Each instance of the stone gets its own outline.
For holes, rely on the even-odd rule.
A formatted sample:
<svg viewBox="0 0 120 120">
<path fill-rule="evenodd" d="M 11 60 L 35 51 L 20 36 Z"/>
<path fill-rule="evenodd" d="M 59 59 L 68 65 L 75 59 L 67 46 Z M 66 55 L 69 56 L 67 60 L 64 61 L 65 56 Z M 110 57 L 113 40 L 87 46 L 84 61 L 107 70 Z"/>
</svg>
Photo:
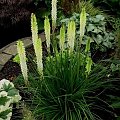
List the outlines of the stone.
<svg viewBox="0 0 120 120">
<path fill-rule="evenodd" d="M 4 50 L 3 53 L 6 53 L 12 55 L 16 55 L 17 53 L 17 48 L 15 44 L 11 45 Z"/>
<path fill-rule="evenodd" d="M 0 65 L 3 65 L 4 66 L 8 60 L 9 61 L 12 57 L 12 55 L 4 54 L 6 53 L 1 53 L 0 56 Z"/>
<path fill-rule="evenodd" d="M 45 40 L 45 33 L 44 32 L 40 34 L 39 35 L 39 36 L 41 39 L 43 43 Z"/>
<path fill-rule="evenodd" d="M 13 57 L 11 56 L 15 56 L 17 53 L 17 45 L 16 47 L 17 42 L 16 41 L 12 43 L 4 47 L 5 48 L 0 49 L 0 65 L 3 65 L 4 66 L 7 61 Z M 28 47 L 32 45 L 32 38 L 31 37 L 28 37 L 20 39 L 23 41 L 25 47 Z M 44 32 L 40 34 L 39 35 L 39 36 L 42 40 L 43 43 L 45 40 L 45 36 Z"/>
<path fill-rule="evenodd" d="M 16 47 L 17 42 L 13 42 L 13 44 L 11 44 L 3 50 L 3 53 L 8 53 L 6 54 L 14 55 L 14 57 L 17 53 L 17 45 Z M 30 47 L 28 46 L 32 45 L 32 42 L 30 38 L 28 37 L 26 38 L 21 39 L 23 42 L 25 47 Z"/>
<path fill-rule="evenodd" d="M 32 41 L 30 37 L 28 37 L 24 39 L 20 39 L 23 40 L 24 46 L 27 47 L 28 47 L 32 45 Z"/>
<path fill-rule="evenodd" d="M 0 65 L 0 72 L 4 66 L 2 65 Z"/>
</svg>

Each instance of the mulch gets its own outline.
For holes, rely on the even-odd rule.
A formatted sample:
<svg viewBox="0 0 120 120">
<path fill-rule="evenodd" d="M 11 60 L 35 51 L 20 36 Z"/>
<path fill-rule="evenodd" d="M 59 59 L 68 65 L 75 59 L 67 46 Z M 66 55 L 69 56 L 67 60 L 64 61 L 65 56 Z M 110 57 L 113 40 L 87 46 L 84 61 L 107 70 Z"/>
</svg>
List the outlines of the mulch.
<svg viewBox="0 0 120 120">
<path fill-rule="evenodd" d="M 0 72 L 0 80 L 3 79 L 7 79 L 11 81 L 15 79 L 16 79 L 16 78 L 21 72 L 21 70 L 19 64 L 14 62 L 11 60 L 9 61 L 5 64 L 3 68 Z"/>
<path fill-rule="evenodd" d="M 12 59 L 14 58 L 11 58 L 4 66 L 0 72 L 0 80 L 5 79 L 12 81 L 16 79 L 19 75 L 20 73 L 21 75 L 21 69 L 19 64 L 15 62 L 14 63 Z M 26 54 L 32 56 L 34 56 L 34 51 L 33 46 L 31 46 L 26 49 Z M 43 56 L 46 56 L 47 54 L 46 49 L 46 45 L 44 41 L 42 45 L 43 45 Z M 30 63 L 28 63 L 28 68 L 30 65 Z"/>
</svg>

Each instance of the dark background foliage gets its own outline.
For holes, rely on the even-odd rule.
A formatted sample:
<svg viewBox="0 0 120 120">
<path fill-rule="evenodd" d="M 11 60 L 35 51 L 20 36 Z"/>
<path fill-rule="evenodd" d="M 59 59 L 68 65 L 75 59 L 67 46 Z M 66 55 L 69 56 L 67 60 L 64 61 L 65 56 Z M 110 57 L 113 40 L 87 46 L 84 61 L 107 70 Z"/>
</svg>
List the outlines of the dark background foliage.
<svg viewBox="0 0 120 120">
<path fill-rule="evenodd" d="M 111 14 L 120 16 L 120 0 L 92 0 L 96 7 L 97 6 L 101 6 L 101 8 L 105 9 L 107 11 Z"/>
<path fill-rule="evenodd" d="M 30 14 L 32 10 L 32 1 L 34 0 L 1 0 L 0 3 L 0 26 L 7 27 L 14 24 L 24 20 L 28 20 L 30 18 Z"/>
<path fill-rule="evenodd" d="M 30 35 L 30 18 L 31 12 L 34 12 L 34 7 L 33 0 L 0 0 L 0 48 L 6 45 L 11 42 L 12 42 L 20 38 L 25 37 Z"/>
</svg>

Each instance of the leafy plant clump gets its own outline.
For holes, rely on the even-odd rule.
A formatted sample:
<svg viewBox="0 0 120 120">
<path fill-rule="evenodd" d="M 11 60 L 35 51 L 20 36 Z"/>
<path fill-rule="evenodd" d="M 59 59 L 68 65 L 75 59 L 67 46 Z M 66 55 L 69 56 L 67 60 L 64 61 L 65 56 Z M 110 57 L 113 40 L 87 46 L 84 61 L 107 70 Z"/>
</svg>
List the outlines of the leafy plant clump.
<svg viewBox="0 0 120 120">
<path fill-rule="evenodd" d="M 98 28 L 102 26 L 97 26 L 98 22 L 100 22 L 105 18 L 101 15 L 97 15 L 94 19 L 88 19 L 84 7 L 80 15 L 80 19 L 76 23 L 73 18 L 65 25 L 67 26 L 62 25 L 60 29 L 59 42 L 57 43 L 55 35 L 57 14 L 57 1 L 53 0 L 52 3 L 52 29 L 50 28 L 50 23 L 48 17 L 45 17 L 44 24 L 45 33 L 46 41 L 46 50 L 48 54 L 43 62 L 41 38 L 38 37 L 38 33 L 37 20 L 34 14 L 31 15 L 31 23 L 32 37 L 33 45 L 36 57 L 34 61 L 35 61 L 36 65 L 36 72 L 29 73 L 28 75 L 29 71 L 26 62 L 26 56 L 24 44 L 20 41 L 17 42 L 17 47 L 20 64 L 23 78 L 19 77 L 16 82 L 23 84 L 19 84 L 20 88 L 24 93 L 27 98 L 25 100 L 26 104 L 30 106 L 30 116 L 35 119 L 56 120 L 93 120 L 104 119 L 104 120 L 108 119 L 115 118 L 112 107 L 106 102 L 108 95 L 106 91 L 113 87 L 109 77 L 111 74 L 108 69 L 103 67 L 99 65 L 94 64 L 90 56 L 90 42 L 91 44 L 90 36 L 86 38 L 86 42 L 85 49 L 80 45 L 84 43 L 85 35 L 84 37 L 85 31 L 85 27 L 88 22 L 86 19 L 93 21 L 91 22 L 95 21 L 96 25 L 94 29 L 92 30 L 95 35 L 97 27 Z M 79 38 L 76 42 L 76 29 L 78 32 Z M 51 29 L 53 34 L 50 37 Z M 105 117 L 106 113 L 109 116 Z M 76 28 L 76 25 L 80 26 Z M 50 52 L 52 48 L 52 53 Z M 67 30 L 64 29 L 67 27 Z"/>
<path fill-rule="evenodd" d="M 0 120 L 10 120 L 12 115 L 12 104 L 15 103 L 19 102 L 20 99 L 21 101 L 21 96 L 19 95 L 19 91 L 15 88 L 13 83 L 5 79 L 4 79 L 0 81 Z"/>
<path fill-rule="evenodd" d="M 104 16 L 104 15 L 99 14 L 95 16 L 90 16 L 88 13 L 87 16 L 87 21 L 85 34 L 82 44 L 86 44 L 87 39 L 90 38 L 92 43 L 91 43 L 93 47 L 92 48 L 93 51 L 98 50 L 103 51 L 101 52 L 105 52 L 109 49 L 114 49 L 115 47 L 115 37 L 113 32 L 109 30 L 107 30 L 106 25 L 106 20 Z M 79 39 L 79 32 L 80 34 L 79 29 L 80 24 L 79 21 L 79 15 L 78 13 L 74 13 L 72 17 L 68 18 L 67 18 L 60 20 L 59 25 L 64 24 L 66 24 L 67 27 L 68 22 L 72 20 L 74 20 L 76 23 L 76 39 Z"/>
<path fill-rule="evenodd" d="M 68 22 L 67 33 L 66 35 L 65 26 L 63 25 L 60 30 L 60 40 L 58 44 L 56 43 L 55 38 L 56 18 L 57 14 L 56 10 L 56 2 L 52 2 L 53 7 L 55 7 L 52 11 L 52 37 L 50 37 L 50 27 L 47 27 L 47 25 L 51 25 L 49 23 L 48 17 L 45 18 L 45 27 L 46 43 L 48 54 L 43 65 L 42 46 L 41 40 L 38 36 L 38 30 L 36 16 L 32 13 L 31 18 L 32 39 L 35 53 L 36 57 L 37 72 L 33 73 L 27 74 L 29 71 L 26 64 L 26 59 L 25 49 L 22 41 L 17 41 L 17 47 L 18 53 L 20 60 L 20 64 L 23 77 L 24 78 L 18 77 L 16 83 L 21 83 L 22 88 L 25 94 L 27 94 L 27 98 L 26 103 L 29 105 L 35 119 L 56 120 L 91 120 L 105 119 L 103 115 L 99 115 L 99 112 L 106 114 L 109 113 L 110 117 L 115 115 L 110 112 L 111 108 L 103 98 L 105 97 L 104 91 L 110 87 L 110 82 L 107 76 L 110 70 L 99 65 L 94 64 L 90 56 L 90 39 L 87 39 L 85 50 L 81 51 L 81 44 L 83 41 L 85 31 L 86 21 L 86 15 L 85 8 L 82 9 L 79 29 L 80 33 L 79 37 L 80 37 L 79 43 L 75 47 L 76 37 L 76 25 L 74 20 Z M 51 48 L 54 50 L 51 56 Z M 24 88 L 25 85 L 25 90 Z"/>
</svg>

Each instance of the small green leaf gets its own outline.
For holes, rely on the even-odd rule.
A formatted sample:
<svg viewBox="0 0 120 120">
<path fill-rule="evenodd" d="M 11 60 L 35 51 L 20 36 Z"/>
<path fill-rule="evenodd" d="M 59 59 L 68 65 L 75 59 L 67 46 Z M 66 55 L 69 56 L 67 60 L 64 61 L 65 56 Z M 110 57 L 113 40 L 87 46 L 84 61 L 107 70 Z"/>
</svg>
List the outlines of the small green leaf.
<svg viewBox="0 0 120 120">
<path fill-rule="evenodd" d="M 111 105 L 113 108 L 120 108 L 120 102 L 116 102 Z"/>
<path fill-rule="evenodd" d="M 0 97 L 0 105 L 4 105 L 5 107 L 5 103 L 9 101 L 11 99 L 7 98 L 7 96 L 4 97 Z"/>
<path fill-rule="evenodd" d="M 0 113 L 0 118 L 4 119 L 2 120 L 7 120 L 7 115 L 11 112 L 12 112 L 11 108 L 8 109 Z"/>
<path fill-rule="evenodd" d="M 105 19 L 103 15 L 96 15 L 96 18 L 103 21 Z"/>
<path fill-rule="evenodd" d="M 13 58 L 13 62 L 15 62 L 19 64 L 20 64 L 20 59 L 18 54 Z M 26 60 L 27 61 L 28 61 L 27 57 Z"/>
<path fill-rule="evenodd" d="M 18 94 L 18 90 L 14 88 L 8 91 L 8 96 L 14 96 Z"/>
<path fill-rule="evenodd" d="M 114 64 L 112 63 L 110 67 L 112 71 L 113 72 L 118 70 L 118 67 Z"/>
<path fill-rule="evenodd" d="M 103 37 L 99 34 L 97 35 L 97 39 L 95 39 L 97 44 L 98 44 L 98 45 L 102 43 L 102 41 Z"/>
<path fill-rule="evenodd" d="M 7 92 L 12 89 L 13 89 L 13 85 L 12 87 L 11 83 L 7 84 L 9 85 L 3 84 L 3 90 Z"/>
<path fill-rule="evenodd" d="M 20 59 L 18 54 L 13 58 L 13 62 L 15 62 L 19 64 L 20 64 Z"/>
<path fill-rule="evenodd" d="M 94 25 L 93 24 L 89 24 L 87 27 L 87 31 L 90 32 L 88 31 L 93 31 L 94 29 Z"/>
</svg>

